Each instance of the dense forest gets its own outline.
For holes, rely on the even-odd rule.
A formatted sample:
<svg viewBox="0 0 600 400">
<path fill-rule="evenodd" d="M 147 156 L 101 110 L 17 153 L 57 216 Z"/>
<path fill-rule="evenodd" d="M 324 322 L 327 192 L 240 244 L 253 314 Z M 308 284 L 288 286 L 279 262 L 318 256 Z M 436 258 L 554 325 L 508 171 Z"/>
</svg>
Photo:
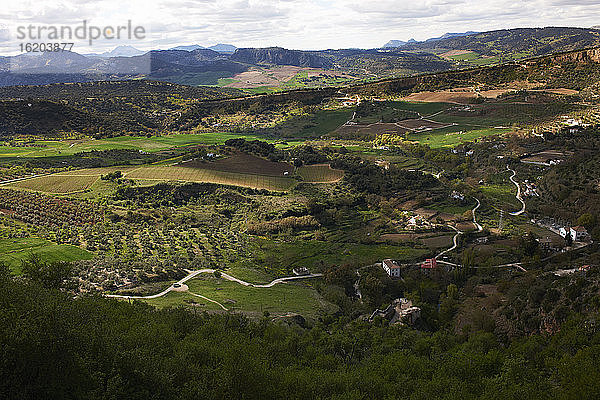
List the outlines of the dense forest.
<svg viewBox="0 0 600 400">
<path fill-rule="evenodd" d="M 482 332 L 460 336 L 446 331 L 428 333 L 406 328 L 332 318 L 307 325 L 302 319 L 290 318 L 274 323 L 266 316 L 260 321 L 251 321 L 240 315 L 193 314 L 183 309 L 156 310 L 141 303 L 129 303 L 89 296 L 76 299 L 58 289 L 62 282 L 49 274 L 47 279 L 14 281 L 4 267 L 0 279 L 0 345 L 3 354 L 0 362 L 1 390 L 4 398 L 19 399 L 172 399 L 226 399 L 305 398 L 360 399 L 406 398 L 415 399 L 571 399 L 596 398 L 600 393 L 600 376 L 596 367 L 600 356 L 600 333 L 595 312 L 586 316 L 573 314 L 556 335 L 537 334 L 508 343 L 498 340 L 493 334 Z"/>
</svg>

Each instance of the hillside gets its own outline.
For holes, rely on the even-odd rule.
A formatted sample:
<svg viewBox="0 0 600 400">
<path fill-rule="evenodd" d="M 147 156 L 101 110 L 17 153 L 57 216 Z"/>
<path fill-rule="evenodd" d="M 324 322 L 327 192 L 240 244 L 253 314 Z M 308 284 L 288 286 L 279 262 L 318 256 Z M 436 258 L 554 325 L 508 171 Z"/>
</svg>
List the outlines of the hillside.
<svg viewBox="0 0 600 400">
<path fill-rule="evenodd" d="M 548 27 L 544 28 L 522 28 L 492 31 L 469 35 L 452 37 L 439 40 L 407 45 L 402 50 L 427 50 L 431 51 L 468 50 L 474 51 L 483 55 L 491 56 L 503 53 L 509 54 L 516 53 L 524 53 L 530 56 L 535 56 L 559 52 L 581 49 L 600 45 L 600 31 L 595 29 L 559 27 Z"/>
<path fill-rule="evenodd" d="M 16 134 L 34 134 L 42 132 L 77 131 L 84 133 L 92 133 L 99 124 L 100 120 L 87 112 L 63 105 L 47 101 L 39 100 L 20 100 L 16 101 L 0 101 L 0 136 L 8 136 Z"/>
<path fill-rule="evenodd" d="M 373 95 L 382 95 L 406 94 L 416 91 L 445 89 L 462 86 L 487 84 L 494 85 L 520 80 L 540 83 L 550 86 L 570 88 L 578 90 L 593 86 L 600 80 L 600 48 L 566 52 L 553 55 L 534 58 L 519 63 L 515 62 L 507 64 L 453 71 L 387 80 L 377 82 L 351 86 L 348 90 L 353 93 L 359 93 Z"/>
<path fill-rule="evenodd" d="M 303 132 L 327 134 L 314 126 L 329 126 L 327 120 L 335 114 L 335 121 L 346 118 L 344 109 L 337 112 L 326 110 L 328 102 L 341 95 L 336 88 L 293 90 L 275 94 L 244 97 L 242 91 L 226 88 L 196 88 L 157 81 L 138 80 L 130 81 L 21 86 L 0 88 L 0 100 L 39 99 L 55 103 L 52 107 L 65 107 L 66 116 L 75 111 L 95 118 L 72 117 L 84 124 L 72 129 L 106 136 L 128 132 L 152 133 L 164 130 L 186 132 L 194 130 L 213 131 L 215 126 L 228 131 L 293 135 Z M 597 91 L 595 85 L 600 79 L 600 48 L 562 53 L 531 59 L 518 63 L 426 74 L 348 86 L 341 89 L 344 94 L 395 98 L 416 92 L 446 90 L 463 87 L 482 87 L 492 88 L 518 81 L 536 86 L 574 90 L 591 99 Z M 321 57 L 336 57 L 340 60 L 354 60 L 346 64 L 347 69 L 358 60 L 374 70 L 390 67 L 394 64 L 393 58 L 385 59 L 386 53 L 370 52 L 368 59 L 362 51 L 330 51 Z M 411 54 L 411 60 L 421 60 L 421 64 L 413 63 L 411 67 L 425 70 L 434 62 L 441 70 L 447 64 L 424 53 Z M 44 115 L 51 115 L 42 110 L 41 115 L 30 115 L 24 109 L 16 120 L 27 126 L 43 128 Z M 51 131 L 70 129 L 53 119 L 47 123 Z M 11 127 L 5 125 L 5 132 L 12 134 L 20 131 L 15 127 Z M 189 61 L 189 55 L 182 55 L 181 64 Z"/>
<path fill-rule="evenodd" d="M 259 49 L 249 48 L 238 49 L 231 55 L 230 59 L 248 64 L 261 64 L 284 65 L 317 68 L 332 68 L 332 63 L 317 52 L 310 52 L 295 50 L 289 50 L 278 47 L 273 47 L 269 48 L 263 48 Z"/>
<path fill-rule="evenodd" d="M 600 42 L 600 31 L 596 29 L 560 27 L 547 27 L 545 28 L 522 28 L 484 32 L 463 36 L 456 36 L 438 40 L 407 44 L 400 48 L 405 51 L 424 51 L 434 53 L 454 62 L 459 66 L 480 65 L 488 65 L 526 58 L 599 46 Z"/>
<path fill-rule="evenodd" d="M 197 88 L 156 81 L 136 80 L 134 81 L 110 81 L 56 84 L 36 86 L 22 86 L 0 87 L 0 106 L 3 110 L 0 131 L 4 134 L 54 134 L 60 132 L 77 132 L 91 134 L 113 135 L 124 132 L 146 132 L 158 130 L 193 103 L 206 100 L 241 96 L 243 94 L 235 89 Z"/>
<path fill-rule="evenodd" d="M 593 29 L 552 27 L 503 30 L 479 33 L 451 33 L 421 42 L 392 41 L 382 49 L 351 49 L 307 51 L 286 49 L 280 47 L 235 49 L 231 47 L 200 48 L 196 46 L 185 46 L 168 50 L 154 50 L 144 54 L 127 57 L 112 57 L 108 54 L 83 56 L 73 52 L 28 54 L 0 58 L 0 86 L 33 85 L 67 82 L 85 82 L 106 80 L 153 79 L 192 86 L 215 85 L 247 89 L 255 93 L 266 93 L 282 90 L 336 86 L 388 78 L 498 64 L 526 58 L 582 49 L 600 45 L 600 30 Z"/>
</svg>

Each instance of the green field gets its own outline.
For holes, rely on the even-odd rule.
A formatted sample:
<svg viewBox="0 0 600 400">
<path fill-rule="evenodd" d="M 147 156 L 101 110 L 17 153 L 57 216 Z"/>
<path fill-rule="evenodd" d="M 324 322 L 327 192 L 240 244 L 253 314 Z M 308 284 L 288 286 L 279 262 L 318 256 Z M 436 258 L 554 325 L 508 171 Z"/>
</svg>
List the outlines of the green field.
<svg viewBox="0 0 600 400">
<path fill-rule="evenodd" d="M 99 176 L 91 176 L 93 175 L 83 176 L 51 175 L 18 181 L 4 186 L 10 188 L 32 190 L 53 194 L 63 194 L 83 191 L 90 188 L 95 183 Z"/>
<path fill-rule="evenodd" d="M 199 144 L 223 144 L 226 140 L 234 138 L 243 138 L 247 140 L 264 139 L 258 136 L 226 133 L 206 133 L 202 134 L 177 134 L 149 137 L 124 136 L 102 139 L 92 139 L 53 141 L 35 141 L 35 144 L 46 147 L 20 147 L 0 146 L 0 158 L 24 158 L 62 156 L 71 155 L 76 153 L 97 150 L 121 149 L 140 150 L 148 152 L 155 152 L 173 148 Z"/>
<path fill-rule="evenodd" d="M 143 301 L 158 307 L 174 307 L 182 305 L 196 303 L 200 310 L 222 311 L 221 307 L 204 299 L 194 296 L 190 292 L 207 297 L 224 305 L 227 309 L 257 314 L 261 314 L 266 311 L 275 315 L 289 313 L 299 313 L 305 316 L 316 317 L 322 313 L 335 311 L 336 307 L 326 301 L 313 289 L 303 283 L 289 283 L 279 284 L 269 288 L 256 288 L 246 286 L 209 275 L 204 275 L 187 282 L 190 293 L 182 292 L 171 292 L 164 297 Z"/>
<path fill-rule="evenodd" d="M 321 272 L 323 268 L 348 262 L 358 265 L 369 265 L 387 258 L 410 262 L 418 260 L 426 254 L 426 250 L 407 246 L 383 244 L 369 244 L 342 242 L 339 240 L 348 239 L 350 232 L 335 232 L 327 237 L 327 241 L 305 240 L 298 240 L 291 242 L 282 242 L 266 239 L 256 239 L 253 253 L 258 265 L 267 265 L 271 274 L 279 276 L 285 276 L 290 274 L 292 268 L 305 267 L 314 272 Z"/>
<path fill-rule="evenodd" d="M 497 128 L 491 128 L 473 129 L 469 126 L 456 125 L 451 127 L 416 133 L 410 133 L 406 135 L 407 140 L 417 142 L 428 145 L 432 148 L 452 147 L 462 143 L 473 141 L 481 137 L 503 134 L 510 132 L 512 130 L 508 128 L 495 129 Z M 458 133 L 462 130 L 462 134 Z"/>
<path fill-rule="evenodd" d="M 516 188 L 513 183 L 507 184 L 500 185 L 485 185 L 478 188 L 490 199 L 497 203 L 499 203 L 504 206 L 512 207 L 512 209 L 506 211 L 515 211 L 521 208 L 521 203 L 515 198 L 516 192 Z"/>
<path fill-rule="evenodd" d="M 305 182 L 312 183 L 325 183 L 334 182 L 340 180 L 344 176 L 344 172 L 341 170 L 332 169 L 329 165 L 309 165 L 298 168 L 297 173 Z"/>
<path fill-rule="evenodd" d="M 286 137 L 320 137 L 328 134 L 336 130 L 350 119 L 354 110 L 346 108 L 345 109 L 327 110 L 320 110 L 312 114 L 293 117 L 276 126 L 271 129 L 274 133 Z"/>
<path fill-rule="evenodd" d="M 33 238 L 20 238 L 16 239 L 0 239 L 0 262 L 6 263 L 14 274 L 20 274 L 21 261 L 26 259 L 32 254 L 39 255 L 45 262 L 64 261 L 73 261 L 83 259 L 89 259 L 93 258 L 93 254 L 72 245 L 59 245 L 43 239 Z"/>
</svg>

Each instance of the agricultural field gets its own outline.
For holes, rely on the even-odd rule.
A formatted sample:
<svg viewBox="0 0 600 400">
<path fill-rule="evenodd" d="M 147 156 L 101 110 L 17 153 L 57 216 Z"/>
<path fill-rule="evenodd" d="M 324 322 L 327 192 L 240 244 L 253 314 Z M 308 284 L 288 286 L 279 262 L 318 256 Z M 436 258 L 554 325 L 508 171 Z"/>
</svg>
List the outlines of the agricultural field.
<svg viewBox="0 0 600 400">
<path fill-rule="evenodd" d="M 97 203 L 88 201 L 72 200 L 35 192 L 2 188 L 0 191 L 0 211 L 4 214 L 23 222 L 39 226 L 52 226 L 57 227 L 64 224 L 69 226 L 92 225 L 101 221 L 104 217 L 104 209 Z"/>
<path fill-rule="evenodd" d="M 114 183 L 99 180 L 100 176 L 120 170 L 125 178 L 134 180 L 140 185 L 151 185 L 160 182 L 172 181 L 213 183 L 269 190 L 286 191 L 292 188 L 296 182 L 293 176 L 295 168 L 290 164 L 282 162 L 274 162 L 248 154 L 238 152 L 231 155 L 212 161 L 191 160 L 172 165 L 165 163 L 138 167 L 122 166 L 73 170 L 36 178 L 26 179 L 5 185 L 8 188 L 30 190 L 52 194 L 74 194 L 78 192 L 91 191 L 96 194 L 114 189 Z M 343 171 L 331 169 L 328 165 L 310 165 L 298 168 L 298 175 L 308 183 L 331 183 L 340 180 L 343 176 Z"/>
<path fill-rule="evenodd" d="M 300 115 L 289 118 L 282 122 L 272 127 L 267 129 L 267 132 L 277 136 L 296 138 L 319 138 L 334 131 L 344 124 L 352 117 L 353 109 L 349 108 L 341 109 L 321 109 L 311 114 Z"/>
<path fill-rule="evenodd" d="M 89 175 L 52 175 L 48 176 L 45 176 L 22 180 L 5 185 L 3 187 L 18 189 L 32 190 L 52 194 L 63 194 L 79 192 L 89 189 L 97 180 L 99 176 Z"/>
<path fill-rule="evenodd" d="M 425 119 L 408 119 L 396 123 L 401 127 L 411 131 L 418 131 L 439 129 L 448 126 L 448 124 Z"/>
<path fill-rule="evenodd" d="M 294 170 L 293 166 L 287 163 L 281 162 L 273 162 L 266 159 L 243 153 L 239 152 L 214 161 L 202 161 L 196 160 L 177 164 L 179 167 L 235 173 L 263 175 L 280 177 L 286 175 L 292 175 Z"/>
<path fill-rule="evenodd" d="M 343 139 L 350 139 L 361 138 L 365 140 L 371 140 L 380 135 L 387 134 L 403 137 L 410 141 L 428 145 L 432 148 L 452 147 L 461 143 L 473 141 L 481 137 L 498 134 L 504 134 L 512 131 L 512 122 L 539 119 L 559 111 L 554 105 L 512 104 L 476 105 L 471 106 L 451 104 L 447 98 L 439 98 L 435 97 L 418 99 L 422 101 L 390 101 L 371 107 L 374 114 L 372 116 L 377 122 L 367 124 L 359 123 L 348 123 L 339 128 L 331 136 Z M 386 120 L 376 112 L 387 110 L 395 110 L 406 113 L 406 118 L 393 122 L 380 122 Z M 451 92 L 452 96 L 463 95 L 472 91 L 463 91 Z M 366 116 L 359 120 L 365 120 Z"/>
<path fill-rule="evenodd" d="M 409 233 L 400 233 L 396 234 L 384 234 L 380 236 L 381 240 L 388 242 L 403 243 L 417 242 L 433 250 L 437 250 L 442 248 L 446 248 L 452 246 L 453 234 L 444 233 L 440 234 L 425 233 L 421 234 Z"/>
<path fill-rule="evenodd" d="M 490 128 L 474 129 L 470 130 L 468 126 L 457 125 L 452 127 L 429 131 L 414 133 L 410 133 L 405 136 L 407 140 L 427 145 L 432 148 L 453 147 L 459 144 L 474 141 L 482 137 L 505 134 L 511 132 L 511 129 L 507 128 Z"/>
<path fill-rule="evenodd" d="M 43 239 L 31 238 L 14 238 L 10 239 L 0 239 L 0 262 L 3 262 L 9 266 L 13 274 L 17 275 L 21 273 L 21 261 L 25 260 L 34 254 L 39 256 L 48 262 L 61 261 L 72 261 L 92 258 L 93 254 L 75 246 L 63 244 L 59 245 Z"/>
<path fill-rule="evenodd" d="M 408 129 L 402 127 L 395 123 L 378 123 L 380 122 L 366 125 L 358 124 L 346 124 L 338 128 L 333 135 L 334 137 L 344 139 L 349 139 L 364 138 L 362 139 L 374 138 L 378 135 L 383 134 L 387 134 L 402 135 L 408 132 Z"/>
<path fill-rule="evenodd" d="M 509 209 L 505 211 L 514 211 L 518 210 L 521 206 L 520 202 L 515 198 L 516 192 L 516 187 L 512 184 L 509 183 L 505 184 L 491 184 L 480 186 L 479 189 L 487 197 L 496 204 L 501 207 L 508 207 Z"/>
<path fill-rule="evenodd" d="M 323 164 L 321 165 L 308 165 L 298 168 L 297 173 L 303 180 L 304 182 L 311 183 L 328 183 L 335 182 L 339 180 L 344 176 L 344 172 L 340 170 L 333 169 L 327 164 Z"/>
<path fill-rule="evenodd" d="M 296 181 L 292 178 L 250 174 L 238 173 L 188 167 L 174 166 L 149 166 L 134 170 L 126 176 L 129 179 L 153 180 L 165 182 L 168 181 L 201 182 L 212 183 L 278 191 L 286 191 L 290 189 L 295 185 Z"/>
</svg>

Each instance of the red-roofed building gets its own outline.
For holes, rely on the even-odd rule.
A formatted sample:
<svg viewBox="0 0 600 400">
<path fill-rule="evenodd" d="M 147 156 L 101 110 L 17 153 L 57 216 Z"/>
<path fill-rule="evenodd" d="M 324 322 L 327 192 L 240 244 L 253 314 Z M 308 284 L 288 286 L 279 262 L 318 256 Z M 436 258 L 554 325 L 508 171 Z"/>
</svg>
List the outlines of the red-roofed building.
<svg viewBox="0 0 600 400">
<path fill-rule="evenodd" d="M 421 264 L 421 268 L 424 269 L 435 269 L 437 266 L 437 260 L 434 258 L 430 258 L 432 259 L 427 259 Z"/>
</svg>

